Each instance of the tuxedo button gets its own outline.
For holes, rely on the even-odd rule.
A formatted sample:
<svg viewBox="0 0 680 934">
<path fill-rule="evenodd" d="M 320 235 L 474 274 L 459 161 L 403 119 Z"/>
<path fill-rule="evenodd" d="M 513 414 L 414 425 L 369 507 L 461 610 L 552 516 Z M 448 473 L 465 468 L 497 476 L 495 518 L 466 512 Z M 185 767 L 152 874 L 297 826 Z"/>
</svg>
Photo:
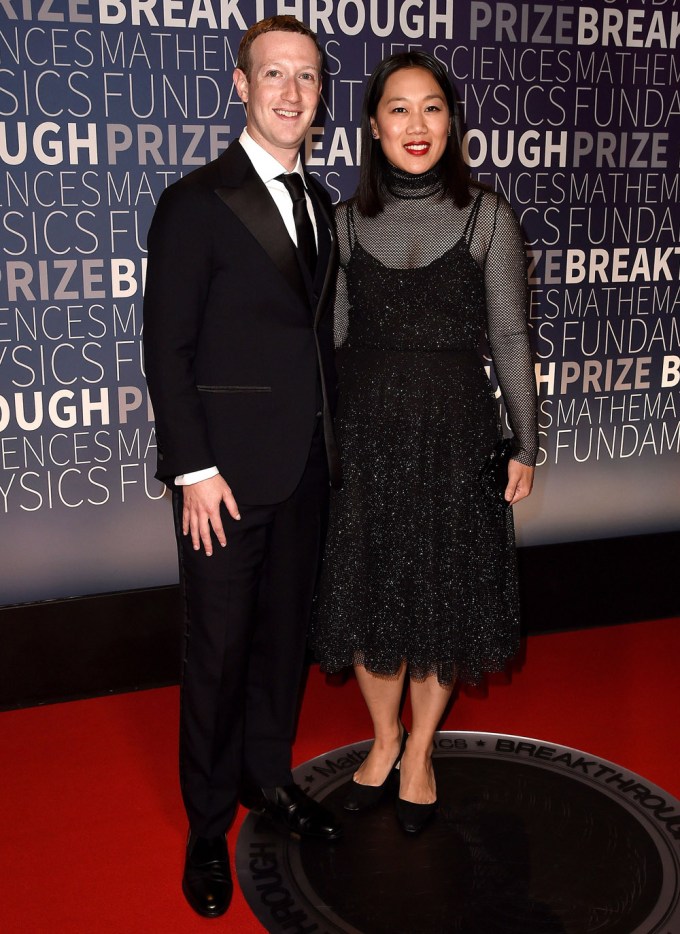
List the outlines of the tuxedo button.
<svg viewBox="0 0 680 934">
<path fill-rule="evenodd" d="M 323 413 L 321 412 L 323 411 L 317 411 L 316 413 L 316 417 L 319 418 L 321 418 Z"/>
</svg>

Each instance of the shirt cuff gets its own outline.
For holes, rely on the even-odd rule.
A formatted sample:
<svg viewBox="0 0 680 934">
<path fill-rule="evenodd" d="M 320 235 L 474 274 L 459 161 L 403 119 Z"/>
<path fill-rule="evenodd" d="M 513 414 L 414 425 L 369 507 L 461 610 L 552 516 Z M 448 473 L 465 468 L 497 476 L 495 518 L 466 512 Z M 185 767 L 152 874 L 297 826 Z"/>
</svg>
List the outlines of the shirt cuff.
<svg viewBox="0 0 680 934">
<path fill-rule="evenodd" d="M 211 478 L 218 475 L 220 470 L 214 465 L 213 467 L 207 468 L 200 470 L 186 473 L 175 477 L 175 484 L 179 486 L 190 485 L 194 484 L 203 480 Z"/>
</svg>

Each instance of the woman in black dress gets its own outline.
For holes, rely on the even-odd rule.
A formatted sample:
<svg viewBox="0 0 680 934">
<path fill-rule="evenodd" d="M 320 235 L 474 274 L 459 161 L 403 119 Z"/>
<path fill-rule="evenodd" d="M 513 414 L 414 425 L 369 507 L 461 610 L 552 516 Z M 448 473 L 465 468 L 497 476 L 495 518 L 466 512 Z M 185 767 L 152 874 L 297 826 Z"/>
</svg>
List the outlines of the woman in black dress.
<svg viewBox="0 0 680 934">
<path fill-rule="evenodd" d="M 518 649 L 518 601 L 512 506 L 531 493 L 537 449 L 536 395 L 526 322 L 526 280 L 524 245 L 517 220 L 506 200 L 470 180 L 455 131 L 453 91 L 443 67 L 429 54 L 417 51 L 390 56 L 378 65 L 367 85 L 362 118 L 362 168 L 357 195 L 336 209 L 341 265 L 335 316 L 341 398 L 336 422 L 345 475 L 343 489 L 333 496 L 314 642 L 323 669 L 332 672 L 352 664 L 374 724 L 375 740 L 368 756 L 357 771 L 344 807 L 357 812 L 378 802 L 399 767 L 398 819 L 407 832 L 418 832 L 436 809 L 436 784 L 431 760 L 434 735 L 456 679 L 475 684 L 485 672 L 501 670 Z M 491 497 L 480 482 L 479 471 L 502 436 L 498 408 L 480 349 L 486 339 L 515 438 L 504 503 Z M 409 676 L 413 719 L 408 737 L 398 716 L 405 678 Z"/>
</svg>

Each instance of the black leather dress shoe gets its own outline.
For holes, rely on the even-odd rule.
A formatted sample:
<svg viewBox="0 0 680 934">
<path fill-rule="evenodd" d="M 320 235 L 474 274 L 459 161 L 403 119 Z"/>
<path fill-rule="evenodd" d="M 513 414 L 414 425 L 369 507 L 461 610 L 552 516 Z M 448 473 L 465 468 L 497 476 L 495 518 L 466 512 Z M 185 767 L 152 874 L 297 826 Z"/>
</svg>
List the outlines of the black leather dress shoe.
<svg viewBox="0 0 680 934">
<path fill-rule="evenodd" d="M 219 917 L 227 911 L 233 895 L 233 884 L 230 871 L 227 846 L 225 837 L 203 838 L 190 833 L 187 845 L 184 872 L 182 884 L 183 893 L 191 907 L 200 915 L 210 918 Z"/>
<path fill-rule="evenodd" d="M 296 784 L 268 788 L 249 788 L 241 797 L 241 802 L 255 812 L 266 815 L 278 829 L 303 837 L 331 841 L 339 839 L 342 834 L 342 825 L 331 811 L 305 794 Z"/>
</svg>

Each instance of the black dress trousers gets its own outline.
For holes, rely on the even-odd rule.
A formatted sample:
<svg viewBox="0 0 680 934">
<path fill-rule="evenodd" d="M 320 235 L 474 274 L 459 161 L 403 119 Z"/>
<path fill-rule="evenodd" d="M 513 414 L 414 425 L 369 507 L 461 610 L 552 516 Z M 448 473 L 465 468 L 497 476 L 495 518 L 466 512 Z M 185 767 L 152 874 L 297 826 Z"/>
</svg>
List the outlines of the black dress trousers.
<svg viewBox="0 0 680 934">
<path fill-rule="evenodd" d="M 262 506 L 238 502 L 241 520 L 233 520 L 222 506 L 222 516 L 228 544 L 224 549 L 216 541 L 212 557 L 193 549 L 190 536 L 182 536 L 182 489 L 174 492 L 174 509 L 186 625 L 180 700 L 180 776 L 183 797 L 192 831 L 208 838 L 226 832 L 235 814 L 241 782 L 246 778 L 263 787 L 291 784 L 291 755 L 308 626 L 321 549 L 328 495 L 328 469 L 319 417 L 304 472 L 293 494 L 281 503 Z"/>
</svg>

